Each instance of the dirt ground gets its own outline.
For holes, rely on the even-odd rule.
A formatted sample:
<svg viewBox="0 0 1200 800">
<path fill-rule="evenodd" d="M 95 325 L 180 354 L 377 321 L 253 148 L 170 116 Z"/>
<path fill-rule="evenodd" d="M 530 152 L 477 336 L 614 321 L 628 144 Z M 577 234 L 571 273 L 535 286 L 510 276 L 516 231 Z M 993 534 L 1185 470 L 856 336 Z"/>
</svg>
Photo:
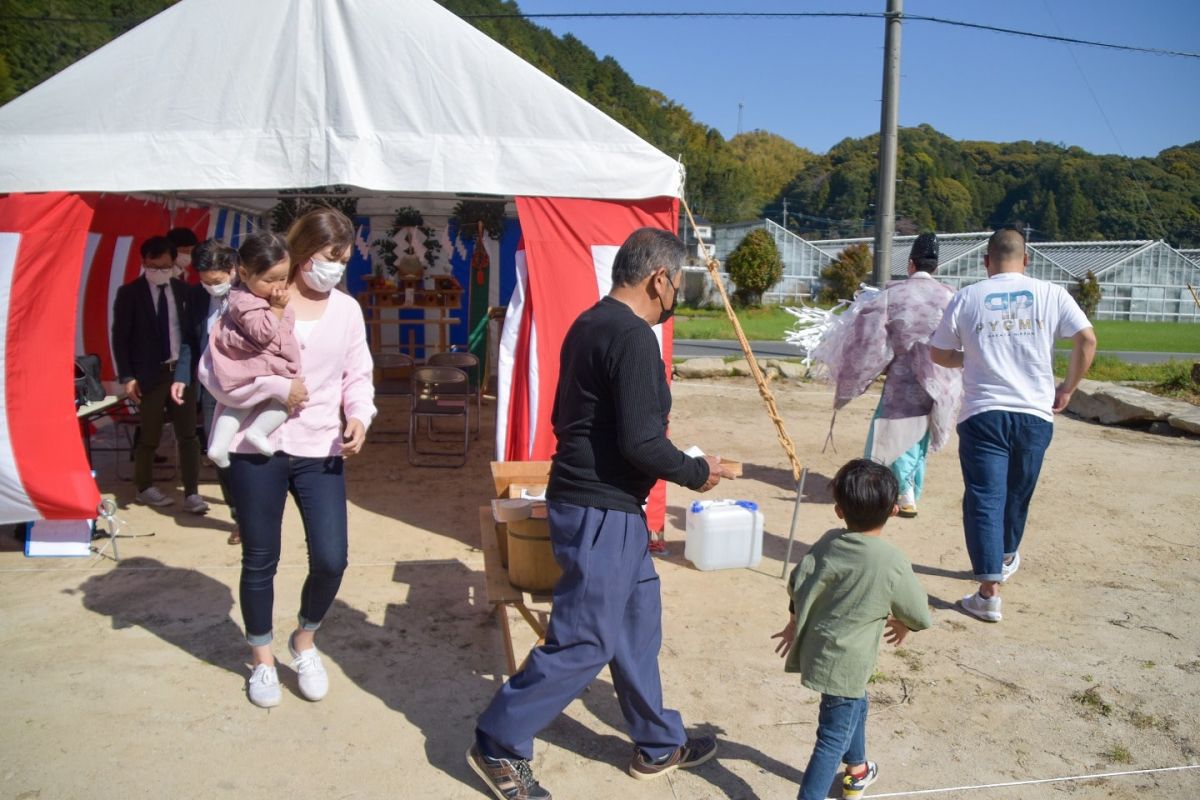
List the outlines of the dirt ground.
<svg viewBox="0 0 1200 800">
<path fill-rule="evenodd" d="M 361 798 L 481 798 L 481 787 L 462 759 L 477 715 L 498 686 L 503 665 L 500 635 L 486 603 L 476 510 L 490 496 L 488 424 L 463 470 L 411 469 L 403 445 L 378 432 L 402 426 L 395 398 L 383 399 L 385 412 L 363 455 L 348 464 L 352 560 L 338 600 L 318 638 L 333 684 L 327 700 L 312 705 L 297 695 L 293 673 L 283 665 L 284 703 L 268 712 L 245 699 L 246 655 L 236 598 L 239 552 L 224 542 L 231 525 L 207 467 L 202 491 L 215 506 L 204 519 L 128 505 L 122 512 L 131 531 L 155 536 L 121 541 L 122 560 L 26 559 L 6 532 L 0 547 L 1 797 L 6 798 Z M 931 600 L 934 627 L 881 654 L 871 694 L 867 749 L 881 769 L 873 794 L 1196 764 L 1200 747 L 1200 443 L 1060 419 L 1033 505 L 1020 572 L 1005 590 L 1004 622 L 988 626 L 955 610 L 954 601 L 971 590 L 960 524 L 961 483 L 954 448 L 932 457 L 919 519 L 890 522 L 885 534 L 908 553 Z M 743 480 L 719 486 L 713 496 L 756 500 L 766 513 L 765 559 L 757 570 L 699 572 L 683 559 L 683 508 L 695 495 L 676 486 L 669 491 L 669 557 L 659 560 L 665 613 L 661 663 L 666 697 L 691 727 L 720 735 L 720 761 L 652 783 L 636 783 L 623 773 L 631 750 L 607 672 L 538 741 L 535 768 L 557 798 L 793 798 L 814 737 L 817 696 L 784 672 L 768 638 L 786 622 L 786 597 L 780 575 L 793 498 L 786 462 L 751 382 L 732 379 L 676 383 L 673 438 L 747 463 Z M 839 464 L 860 452 L 875 398 L 861 398 L 839 417 L 835 452 L 822 453 L 831 395 L 821 385 L 776 385 L 780 408 L 810 473 L 799 520 L 796 555 L 835 523 L 827 483 Z M 930 795 L 998 798 L 1200 798 L 1200 770 Z M 305 569 L 303 535 L 289 504 L 282 564 L 276 586 L 276 653 L 284 658 Z M 128 502 L 133 491 L 99 455 L 102 487 Z M 518 647 L 530 647 L 533 635 L 514 620 Z"/>
</svg>

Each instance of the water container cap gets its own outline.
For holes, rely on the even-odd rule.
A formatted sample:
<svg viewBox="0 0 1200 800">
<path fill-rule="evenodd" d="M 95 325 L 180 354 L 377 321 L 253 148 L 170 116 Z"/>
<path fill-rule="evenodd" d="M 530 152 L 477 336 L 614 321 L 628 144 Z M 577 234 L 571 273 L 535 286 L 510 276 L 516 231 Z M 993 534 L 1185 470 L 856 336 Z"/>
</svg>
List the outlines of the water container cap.
<svg viewBox="0 0 1200 800">
<path fill-rule="evenodd" d="M 691 507 L 692 514 L 700 513 L 708 508 L 726 506 L 736 506 L 744 508 L 753 513 L 758 511 L 758 506 L 755 502 L 744 500 L 721 500 L 717 501 L 694 501 Z"/>
</svg>

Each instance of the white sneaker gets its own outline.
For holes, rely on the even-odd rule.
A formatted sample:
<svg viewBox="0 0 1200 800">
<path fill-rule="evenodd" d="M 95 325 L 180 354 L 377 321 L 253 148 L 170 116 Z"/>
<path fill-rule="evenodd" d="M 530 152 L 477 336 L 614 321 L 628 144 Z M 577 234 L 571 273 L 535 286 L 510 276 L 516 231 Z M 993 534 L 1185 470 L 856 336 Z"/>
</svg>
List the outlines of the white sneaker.
<svg viewBox="0 0 1200 800">
<path fill-rule="evenodd" d="M 151 486 L 146 489 L 137 493 L 135 497 L 135 502 L 139 504 L 160 507 L 172 505 L 174 501 L 166 496 L 156 486 Z"/>
<path fill-rule="evenodd" d="M 1020 566 L 1020 557 L 1019 552 L 1013 554 L 1011 561 L 1002 563 L 1001 582 L 1005 582 L 1013 575 L 1017 572 Z"/>
<path fill-rule="evenodd" d="M 958 605 L 968 613 L 979 619 L 990 622 L 998 622 L 1002 620 L 1001 607 L 1001 599 L 998 594 L 990 598 L 983 598 L 978 591 L 961 599 Z"/>
<path fill-rule="evenodd" d="M 257 706 L 267 708 L 276 706 L 281 702 L 282 692 L 276 667 L 263 664 L 258 664 L 254 669 L 247 686 L 247 693 L 251 702 Z"/>
<path fill-rule="evenodd" d="M 190 494 L 185 499 L 182 507 L 184 511 L 195 514 L 201 515 L 209 511 L 210 507 L 208 503 L 204 501 L 200 495 L 196 494 Z"/>
<path fill-rule="evenodd" d="M 293 659 L 292 665 L 298 675 L 298 683 L 301 694 L 310 701 L 315 702 L 319 701 L 326 696 L 329 686 L 328 675 L 315 645 L 300 653 L 294 647 L 290 636 L 288 643 L 289 651 Z"/>
</svg>

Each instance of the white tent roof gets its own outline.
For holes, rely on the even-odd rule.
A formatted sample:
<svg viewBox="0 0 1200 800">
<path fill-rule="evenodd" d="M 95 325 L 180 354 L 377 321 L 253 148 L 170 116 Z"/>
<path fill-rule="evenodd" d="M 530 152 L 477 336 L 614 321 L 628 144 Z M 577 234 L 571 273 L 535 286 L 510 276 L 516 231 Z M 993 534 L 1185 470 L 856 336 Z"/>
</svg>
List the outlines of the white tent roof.
<svg viewBox="0 0 1200 800">
<path fill-rule="evenodd" d="M 0 191 L 219 192 L 347 184 L 378 192 L 451 192 L 628 199 L 680 195 L 681 169 L 676 162 L 531 65 L 430 0 L 183 0 L 0 109 Z"/>
</svg>

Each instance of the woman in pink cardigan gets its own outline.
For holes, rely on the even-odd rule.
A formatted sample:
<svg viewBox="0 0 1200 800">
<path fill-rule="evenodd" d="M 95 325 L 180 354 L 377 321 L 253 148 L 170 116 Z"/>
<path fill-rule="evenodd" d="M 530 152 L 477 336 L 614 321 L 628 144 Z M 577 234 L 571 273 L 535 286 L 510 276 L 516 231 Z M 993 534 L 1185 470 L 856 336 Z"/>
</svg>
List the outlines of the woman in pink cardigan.
<svg viewBox="0 0 1200 800">
<path fill-rule="evenodd" d="M 372 359 L 368 350 L 361 308 L 349 295 L 336 290 L 350 256 L 354 232 L 351 221 L 338 211 L 325 208 L 309 212 L 294 223 L 286 239 L 292 260 L 292 285 L 288 311 L 294 313 L 294 333 L 300 344 L 300 378 L 269 375 L 227 393 L 212 380 L 211 347 L 200 364 L 200 379 L 220 403 L 245 408 L 271 399 L 285 404 L 290 416 L 268 438 L 273 455 L 265 456 L 239 432 L 230 446 L 230 483 L 238 511 L 243 551 L 239 596 L 248 641 L 252 649 L 253 670 L 246 689 L 251 702 L 262 707 L 276 706 L 282 697 L 273 650 L 273 582 L 280 553 L 283 509 L 289 492 L 300 509 L 309 551 L 309 572 L 301 592 L 298 626 L 287 641 L 302 696 L 313 702 L 325 697 L 329 681 L 313 638 L 337 594 L 347 562 L 348 540 L 343 458 L 357 454 L 364 444 L 366 431 L 375 414 Z"/>
</svg>

